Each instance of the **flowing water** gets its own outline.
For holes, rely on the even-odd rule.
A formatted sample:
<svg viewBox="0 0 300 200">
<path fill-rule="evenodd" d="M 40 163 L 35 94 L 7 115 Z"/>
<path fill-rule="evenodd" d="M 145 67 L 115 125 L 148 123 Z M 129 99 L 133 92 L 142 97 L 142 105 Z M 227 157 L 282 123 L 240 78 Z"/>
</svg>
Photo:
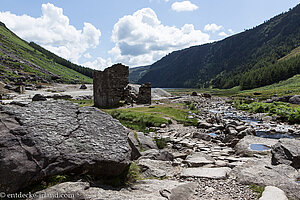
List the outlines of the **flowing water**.
<svg viewBox="0 0 300 200">
<path fill-rule="evenodd" d="M 217 108 L 207 110 L 210 112 L 214 114 L 221 114 L 226 118 L 233 119 L 245 122 L 246 123 L 254 128 L 258 137 L 274 139 L 287 138 L 292 138 L 290 139 L 296 138 L 300 138 L 300 135 L 291 135 L 288 130 L 289 130 L 290 126 L 289 125 L 275 124 L 275 125 L 268 122 L 263 122 L 262 120 L 252 117 L 245 115 L 241 115 L 241 113 L 238 113 L 234 108 L 227 106 L 216 105 Z M 273 130 L 271 132 L 271 126 Z M 214 136 L 216 135 L 212 135 L 210 136 Z"/>
</svg>

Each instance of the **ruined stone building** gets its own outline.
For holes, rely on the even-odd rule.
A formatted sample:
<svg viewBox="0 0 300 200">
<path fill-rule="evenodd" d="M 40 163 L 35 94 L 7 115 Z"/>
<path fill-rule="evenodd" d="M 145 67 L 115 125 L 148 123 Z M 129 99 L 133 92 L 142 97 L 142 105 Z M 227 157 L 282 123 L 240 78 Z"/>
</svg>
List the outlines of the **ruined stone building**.
<svg viewBox="0 0 300 200">
<path fill-rule="evenodd" d="M 124 96 L 124 89 L 129 83 L 128 79 L 129 73 L 129 67 L 125 66 L 121 64 L 116 64 L 111 67 L 107 68 L 103 71 L 97 71 L 95 70 L 93 74 L 93 81 L 94 99 L 94 103 L 96 107 L 112 107 L 118 105 L 120 101 Z"/>
<path fill-rule="evenodd" d="M 94 103 L 96 107 L 105 108 L 110 107 L 114 107 L 118 106 L 121 100 L 124 100 L 129 103 L 133 103 L 134 102 L 140 104 L 151 104 L 151 83 L 143 84 L 139 89 L 138 93 L 134 94 L 131 90 L 128 79 L 129 73 L 129 67 L 125 66 L 121 64 L 116 64 L 102 71 L 94 71 L 93 76 Z"/>
</svg>

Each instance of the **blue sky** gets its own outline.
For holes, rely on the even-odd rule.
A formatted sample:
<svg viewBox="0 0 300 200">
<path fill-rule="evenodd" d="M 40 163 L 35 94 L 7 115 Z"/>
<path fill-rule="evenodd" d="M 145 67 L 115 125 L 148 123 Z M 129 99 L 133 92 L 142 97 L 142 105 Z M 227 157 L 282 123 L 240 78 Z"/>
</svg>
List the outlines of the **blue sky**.
<svg viewBox="0 0 300 200">
<path fill-rule="evenodd" d="M 182 0 L 87 0 L 40 0 L 1 0 L 0 15 L 0 20 L 19 36 L 28 41 L 33 41 L 61 56 L 78 64 L 97 69 L 103 69 L 117 62 L 121 62 L 131 67 L 151 64 L 172 51 L 223 39 L 229 36 L 258 25 L 276 15 L 286 11 L 298 4 L 299 0 L 192 0 L 188 1 Z"/>
</svg>

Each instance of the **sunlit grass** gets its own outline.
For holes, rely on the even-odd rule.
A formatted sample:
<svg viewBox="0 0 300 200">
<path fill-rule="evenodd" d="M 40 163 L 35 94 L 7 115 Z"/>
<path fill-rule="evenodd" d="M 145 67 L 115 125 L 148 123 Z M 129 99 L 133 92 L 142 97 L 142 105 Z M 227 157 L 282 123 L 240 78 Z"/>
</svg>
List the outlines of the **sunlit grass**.
<svg viewBox="0 0 300 200">
<path fill-rule="evenodd" d="M 128 108 L 124 109 L 125 108 L 119 109 L 102 109 L 111 115 L 115 118 L 119 120 L 123 125 L 129 128 L 140 131 L 147 131 L 149 127 L 158 127 L 164 124 L 168 124 L 172 123 L 171 120 L 175 120 L 179 123 L 186 125 L 196 125 L 197 121 L 196 119 L 187 119 L 188 115 L 188 110 L 181 105 L 177 104 L 169 104 L 165 105 L 159 105 L 143 107 Z"/>
</svg>

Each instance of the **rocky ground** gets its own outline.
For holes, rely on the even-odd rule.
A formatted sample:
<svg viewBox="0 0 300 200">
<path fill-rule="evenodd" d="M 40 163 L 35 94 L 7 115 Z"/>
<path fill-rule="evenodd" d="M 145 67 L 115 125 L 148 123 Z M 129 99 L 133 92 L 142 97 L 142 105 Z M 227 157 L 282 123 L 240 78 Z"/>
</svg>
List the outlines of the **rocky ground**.
<svg viewBox="0 0 300 200">
<path fill-rule="evenodd" d="M 141 169 L 139 181 L 127 187 L 115 188 L 105 185 L 101 182 L 93 181 L 87 182 L 82 180 L 62 183 L 36 193 L 34 197 L 27 199 L 52 199 L 51 195 L 60 195 L 55 199 L 188 199 L 220 199 L 224 200 L 239 199 L 259 199 L 258 194 L 251 189 L 249 185 L 266 186 L 276 186 L 266 188 L 261 199 L 275 199 L 274 193 L 277 199 L 300 199 L 300 148 L 300 129 L 299 125 L 291 125 L 275 121 L 271 117 L 260 114 L 250 114 L 235 110 L 225 99 L 215 97 L 211 98 L 186 96 L 175 98 L 170 98 L 168 103 L 194 103 L 198 111 L 197 115 L 191 112 L 189 118 L 198 118 L 198 127 L 186 127 L 173 121 L 171 125 L 165 125 L 148 134 L 123 129 L 119 123 L 106 114 L 91 108 L 79 108 L 67 101 L 52 101 L 29 103 L 14 105 L 1 105 L 0 110 L 0 123 L 1 133 L 0 154 L 1 158 L 0 167 L 0 174 L 7 174 L 4 179 L 0 178 L 0 189 L 9 193 L 19 191 L 25 184 L 40 180 L 48 176 L 67 172 L 78 173 L 88 172 L 94 175 L 113 174 L 118 176 L 131 159 Z M 166 144 L 163 149 L 159 149 L 153 139 L 158 139 Z"/>
</svg>

